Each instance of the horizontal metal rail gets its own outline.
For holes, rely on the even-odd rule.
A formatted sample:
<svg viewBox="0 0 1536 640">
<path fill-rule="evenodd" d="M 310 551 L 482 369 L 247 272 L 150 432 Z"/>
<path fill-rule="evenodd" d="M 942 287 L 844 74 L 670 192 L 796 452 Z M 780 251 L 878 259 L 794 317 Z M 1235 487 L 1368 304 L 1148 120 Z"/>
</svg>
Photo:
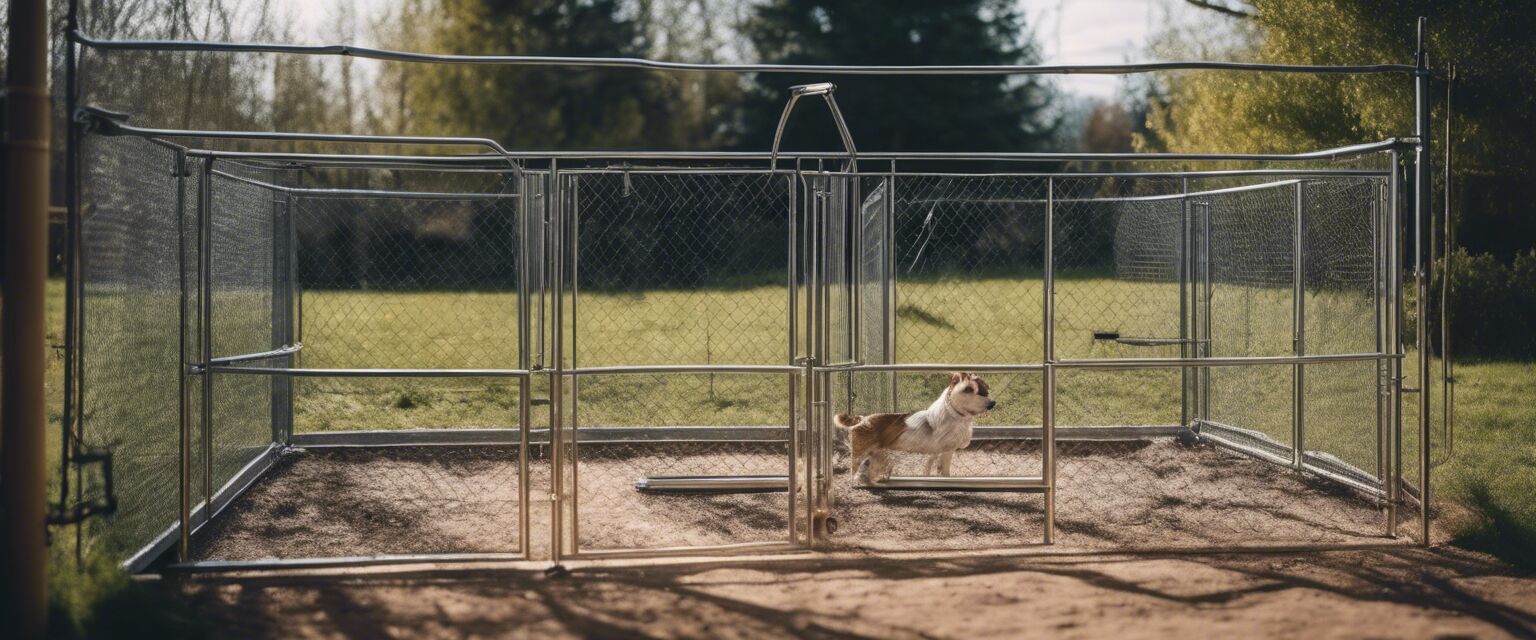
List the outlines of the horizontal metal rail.
<svg viewBox="0 0 1536 640">
<path fill-rule="evenodd" d="M 798 552 L 809 553 L 809 549 L 802 545 L 788 542 L 770 542 L 766 541 L 715 545 L 662 547 L 645 549 L 596 549 L 562 553 L 561 558 L 567 560 L 586 560 L 670 558 L 697 556 L 739 555 L 753 552 L 760 553 L 779 553 Z"/>
<path fill-rule="evenodd" d="M 303 349 L 303 343 L 296 343 L 268 351 L 212 358 L 210 362 L 215 366 L 250 361 L 270 359 L 297 353 Z"/>
<path fill-rule="evenodd" d="M 234 140 L 302 141 L 365 144 L 390 144 L 456 146 L 475 146 L 489 149 L 515 170 L 520 170 L 520 166 L 497 141 L 489 138 L 465 137 L 305 133 L 301 132 L 283 132 L 173 129 L 142 127 L 127 124 L 116 114 L 99 108 L 85 107 L 81 110 L 89 117 L 94 133 L 102 135 L 129 135 L 153 138 L 200 138 Z M 194 151 L 188 151 L 189 156 L 196 155 Z"/>
<path fill-rule="evenodd" d="M 532 375 L 532 371 L 517 369 L 355 369 L 333 368 L 317 369 L 309 368 L 247 367 L 237 367 L 216 365 L 210 368 L 214 374 L 281 375 L 300 377 L 395 377 L 418 378 L 477 377 L 522 377 Z M 195 366 L 192 372 L 197 375 L 203 373 L 203 367 Z"/>
<path fill-rule="evenodd" d="M 287 194 L 312 198 L 357 199 L 389 199 L 442 201 L 515 199 L 521 196 L 515 193 L 471 192 L 431 192 L 358 189 L 310 188 L 287 187 L 217 170 L 213 170 L 214 175 L 239 182 Z"/>
<path fill-rule="evenodd" d="M 1111 75 L 1186 70 L 1208 70 L 1287 73 L 1346 74 L 1413 74 L 1417 68 L 1410 64 L 1306 65 L 1205 61 L 1080 65 L 818 65 L 743 63 L 687 63 L 624 57 L 594 57 L 515 55 L 474 55 L 421 53 L 342 44 L 302 45 L 298 44 L 142 39 L 120 40 L 98 39 L 77 31 L 72 33 L 76 42 L 101 50 L 273 53 L 342 56 L 390 61 L 466 65 L 550 66 L 577 68 L 628 68 L 652 70 L 751 73 L 810 73 L 836 75 L 928 75 L 951 76 L 976 75 L 1058 75 L 1081 74 Z"/>
<path fill-rule="evenodd" d="M 759 493 L 788 491 L 789 481 L 787 476 L 657 476 L 643 478 L 635 482 L 635 489 L 642 492 L 657 493 Z"/>
<path fill-rule="evenodd" d="M 432 563 L 459 563 L 512 562 L 526 560 L 525 554 L 519 553 L 462 553 L 386 555 L 246 560 L 213 560 L 171 564 L 164 569 L 168 573 L 224 573 L 246 571 L 260 571 L 381 566 Z"/>
<path fill-rule="evenodd" d="M 961 172 L 925 171 L 898 171 L 893 174 L 899 177 L 951 178 L 1054 178 L 1060 180 L 1068 180 L 1078 178 L 1116 178 L 1125 177 L 1148 178 L 1223 178 L 1246 177 L 1331 178 L 1345 178 L 1352 177 L 1373 178 L 1390 177 L 1390 170 L 1360 169 L 1242 169 L 1166 171 L 1074 171 L 1070 169 L 1055 172 L 1027 171 Z M 856 175 L 863 177 L 880 177 L 892 174 L 888 172 L 875 171 Z M 817 175 L 852 175 L 841 172 L 826 173 L 818 171 Z"/>
<path fill-rule="evenodd" d="M 812 368 L 818 372 L 935 372 L 962 371 L 972 372 L 1027 373 L 1044 371 L 1044 364 L 1001 364 L 967 363 L 948 364 L 936 363 L 913 363 L 911 364 L 859 364 L 820 366 Z"/>
<path fill-rule="evenodd" d="M 1031 492 L 1044 491 L 1049 488 L 1043 477 L 1008 476 L 909 476 L 897 477 L 893 476 L 877 483 L 855 485 L 857 488 L 875 491 L 954 491 L 977 492 Z"/>
<path fill-rule="evenodd" d="M 508 446 L 520 443 L 519 430 L 513 427 L 465 429 L 443 428 L 392 430 L 335 431 L 293 434 L 290 446 L 301 448 L 360 448 L 426 446 Z M 788 441 L 788 428 L 784 426 L 760 426 L 639 426 L 631 427 L 583 426 L 576 431 L 576 442 L 589 445 L 620 444 L 736 443 L 743 444 L 780 443 Z M 1057 441 L 1124 441 L 1174 437 L 1186 428 L 1176 425 L 1145 425 L 1063 426 L 1056 430 Z M 1044 435 L 1041 427 L 1018 425 L 978 425 L 973 429 L 972 442 L 1038 440 Z M 530 444 L 541 445 L 548 443 L 548 429 L 529 429 Z"/>
<path fill-rule="evenodd" d="M 558 373 L 571 376 L 592 375 L 659 374 L 779 374 L 803 372 L 804 368 L 790 365 L 616 365 L 614 366 L 582 367 L 565 369 Z"/>
<path fill-rule="evenodd" d="M 481 138 L 300 133 L 296 132 L 167 129 L 130 126 L 107 116 L 97 116 L 98 133 L 105 135 L 136 135 L 141 137 L 311 141 L 344 143 L 482 146 L 494 150 L 496 155 L 426 156 L 436 162 L 482 162 L 520 160 L 772 160 L 772 152 L 621 151 L 615 150 L 581 151 L 508 151 L 493 139 Z M 1381 141 L 1296 153 L 1082 153 L 1060 152 L 860 152 L 859 158 L 870 160 L 1028 161 L 1184 161 L 1188 160 L 1285 161 L 1327 160 L 1404 148 L 1411 145 L 1406 139 L 1394 138 Z M 371 156 L 367 154 L 323 154 L 247 152 L 196 149 L 187 151 L 189 156 L 223 158 L 357 161 L 368 158 L 407 161 L 417 156 Z M 780 153 L 783 159 L 844 159 L 846 153 Z"/>
<path fill-rule="evenodd" d="M 1251 366 L 1291 364 L 1324 364 L 1399 359 L 1403 356 L 1381 353 L 1343 354 L 1294 356 L 1263 356 L 1195 358 L 1135 358 L 1113 359 L 1072 359 L 1058 361 L 1055 366 L 1059 369 L 1108 369 L 1112 370 Z"/>
<path fill-rule="evenodd" d="M 187 152 L 189 156 L 273 163 L 286 167 L 379 168 L 506 173 L 504 158 L 499 155 L 372 155 L 194 149 Z M 900 172 L 896 174 L 932 177 L 1118 177 L 1130 174 L 1147 177 L 1379 177 L 1391 175 L 1389 170 L 1352 169 L 1231 169 L 1202 171 L 1159 171 L 1113 172 L 1101 171 L 953 173 L 939 172 Z M 753 162 L 767 159 L 768 154 L 756 152 L 683 152 L 661 151 L 536 152 L 508 152 L 512 157 L 525 161 L 554 159 L 569 162 L 584 161 L 622 163 L 637 161 L 708 161 Z M 1037 154 L 968 154 L 935 158 L 921 152 L 861 154 L 868 159 L 885 161 L 902 160 L 986 161 L 1060 161 L 1082 158 L 1041 157 Z M 792 160 L 825 160 L 846 157 L 839 154 L 807 152 L 786 152 L 780 157 Z M 646 166 L 612 164 L 595 170 L 687 170 L 687 166 Z M 1155 160 L 1191 158 L 1170 158 L 1165 154 L 1109 154 L 1111 160 Z M 1368 149 L 1364 151 L 1347 151 L 1341 155 L 1364 155 L 1385 149 Z M 1279 161 L 1310 159 L 1271 156 L 1260 159 Z M 885 175 L 887 171 L 862 175 Z"/>
</svg>

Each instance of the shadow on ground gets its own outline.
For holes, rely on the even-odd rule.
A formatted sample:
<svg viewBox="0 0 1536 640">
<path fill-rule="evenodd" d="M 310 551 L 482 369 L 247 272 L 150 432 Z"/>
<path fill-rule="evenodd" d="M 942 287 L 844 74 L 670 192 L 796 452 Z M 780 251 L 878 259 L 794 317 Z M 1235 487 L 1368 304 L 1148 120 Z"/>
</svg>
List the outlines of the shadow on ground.
<svg viewBox="0 0 1536 640">
<path fill-rule="evenodd" d="M 567 578 L 548 578 L 526 571 L 470 570 L 318 577 L 271 576 L 195 579 L 180 584 L 181 593 L 224 635 L 291 637 L 340 634 L 353 637 L 519 635 L 543 637 L 914 637 L 999 635 L 1032 630 L 1077 635 L 1157 636 L 1192 631 L 1280 637 L 1321 630 L 1327 636 L 1536 636 L 1536 579 L 1478 555 L 1458 551 L 1401 548 L 1297 553 L 1105 555 L 958 555 L 898 558 L 865 556 L 575 569 Z"/>
</svg>

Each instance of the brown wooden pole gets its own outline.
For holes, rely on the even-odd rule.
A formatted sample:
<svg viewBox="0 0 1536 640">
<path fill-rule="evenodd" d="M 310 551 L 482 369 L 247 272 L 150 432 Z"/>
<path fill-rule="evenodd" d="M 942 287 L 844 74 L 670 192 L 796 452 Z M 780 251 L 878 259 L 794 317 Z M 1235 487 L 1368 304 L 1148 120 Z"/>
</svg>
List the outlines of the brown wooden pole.
<svg viewBox="0 0 1536 640">
<path fill-rule="evenodd" d="M 9 7 L 9 45 L 6 71 L 5 138 L 6 159 L 3 262 L 0 273 L 0 380 L 4 380 L 0 403 L 0 516 L 3 520 L 2 569 L 5 635 L 17 638 L 44 637 L 46 630 L 46 423 L 44 383 L 46 360 L 46 217 L 49 194 L 49 98 L 47 82 L 48 29 L 46 0 L 11 0 Z"/>
</svg>

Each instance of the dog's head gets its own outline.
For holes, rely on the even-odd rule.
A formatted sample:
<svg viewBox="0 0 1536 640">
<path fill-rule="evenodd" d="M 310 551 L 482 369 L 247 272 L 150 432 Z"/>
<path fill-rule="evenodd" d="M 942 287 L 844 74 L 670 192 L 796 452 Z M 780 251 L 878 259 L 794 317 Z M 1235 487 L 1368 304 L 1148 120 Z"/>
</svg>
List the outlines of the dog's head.
<svg viewBox="0 0 1536 640">
<path fill-rule="evenodd" d="M 985 413 L 995 407 L 996 403 L 989 395 L 989 387 L 983 379 L 970 372 L 952 372 L 949 385 L 945 392 L 951 405 L 963 413 L 970 416 L 977 416 Z"/>
</svg>

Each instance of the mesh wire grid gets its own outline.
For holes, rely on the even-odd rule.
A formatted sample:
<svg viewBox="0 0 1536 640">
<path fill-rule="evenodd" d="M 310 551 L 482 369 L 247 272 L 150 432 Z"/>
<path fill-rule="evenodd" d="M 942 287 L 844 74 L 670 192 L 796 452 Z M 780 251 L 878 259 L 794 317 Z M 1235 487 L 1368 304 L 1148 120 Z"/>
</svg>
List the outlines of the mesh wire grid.
<svg viewBox="0 0 1536 640">
<path fill-rule="evenodd" d="M 195 198 L 195 187 L 178 181 L 175 152 L 142 139 L 87 136 L 83 141 L 84 170 L 81 177 L 82 244 L 83 352 L 81 428 L 85 446 L 113 451 L 118 510 L 95 524 L 95 541 L 106 556 L 121 561 L 154 540 L 176 520 L 180 424 L 178 384 L 181 279 L 178 273 L 181 232 L 178 228 L 178 188 L 188 189 Z M 86 495 L 100 494 L 102 486 L 87 486 Z"/>
<path fill-rule="evenodd" d="M 787 354 L 789 181 L 764 174 L 609 171 L 565 176 L 575 231 L 571 315 L 573 364 L 779 364 Z M 1046 179 L 1029 176 L 902 175 L 807 184 L 823 190 L 830 344 L 866 362 L 1037 362 L 1041 357 Z M 1058 357 L 1176 356 L 1194 347 L 1174 339 L 1200 318 L 1180 316 L 1181 295 L 1197 295 L 1202 275 L 1210 282 L 1210 309 L 1210 355 L 1281 355 L 1289 352 L 1295 201 L 1282 187 L 1211 195 L 1207 218 L 1173 197 L 1183 185 L 1159 178 L 1112 180 L 1055 178 Z M 518 250 L 515 200 L 387 201 L 318 199 L 293 202 L 304 290 L 305 366 L 515 366 Z M 1262 538 L 1321 541 L 1368 530 L 1377 508 L 1282 469 L 1219 449 L 1185 446 L 1172 439 L 1088 441 L 1070 433 L 1081 426 L 1172 426 L 1181 421 L 1181 374 L 1177 371 L 1059 371 L 1059 512 L 1064 539 L 1108 547 L 1151 541 L 1209 545 Z M 787 383 L 780 375 L 587 376 L 568 388 L 578 444 L 570 448 L 571 533 L 582 549 L 659 547 L 779 539 L 787 525 L 784 494 L 728 498 L 641 495 L 632 484 L 647 475 L 782 475 L 791 455 L 782 439 L 774 443 L 594 444 L 581 430 L 685 426 L 784 429 Z M 1376 309 L 1372 182 L 1310 186 L 1305 212 L 1309 353 L 1342 353 L 1374 349 L 1374 328 L 1339 321 L 1334 315 Z M 949 509 L 948 523 L 916 536 L 960 547 L 1038 541 L 1041 509 L 1038 495 L 878 494 L 848 487 L 846 460 L 839 457 L 837 496 L 853 530 L 873 546 L 902 546 L 899 521 L 938 507 Z M 515 423 L 515 382 L 451 382 L 436 390 L 390 380 L 369 382 L 394 387 L 332 407 L 341 422 L 308 424 L 320 430 L 380 424 L 390 414 L 412 417 L 387 426 L 509 426 Z M 1377 433 L 1373 401 L 1363 413 L 1357 399 L 1375 395 L 1375 364 L 1310 365 L 1305 396 L 1318 421 L 1308 454 L 1375 470 Z M 395 489 L 407 507 L 514 518 L 516 470 L 512 457 L 482 469 L 476 452 L 464 451 L 402 473 L 417 478 Z M 265 301 L 257 274 L 222 270 L 215 261 L 215 332 L 218 351 L 273 346 L 269 267 Z M 937 374 L 840 373 L 832 383 L 835 408 L 860 413 L 925 407 L 942 386 Z M 1038 475 L 1039 439 L 981 439 L 956 457 L 956 475 Z M 986 374 L 1000 403 L 995 425 L 1040 424 L 1040 373 Z M 1274 397 L 1224 398 L 1223 378 L 1211 385 L 1212 413 L 1247 402 L 1258 413 L 1289 408 L 1289 367 L 1244 367 L 1282 372 Z M 215 249 L 270 266 L 273 254 L 219 243 L 273 232 L 271 215 L 214 232 Z M 272 195 L 230 187 L 214 209 L 274 211 Z M 256 434 L 256 423 L 231 420 L 231 460 L 239 460 L 240 434 Z M 396 481 L 361 473 L 359 486 L 395 486 Z M 429 550 L 481 550 L 487 545 L 444 543 Z M 1269 434 L 1236 413 L 1232 426 Z M 1210 231 L 1188 231 L 1188 220 L 1210 219 Z M 295 409 L 305 418 L 306 391 L 301 383 Z M 271 402 L 270 386 L 243 399 Z M 396 294 L 424 299 L 391 308 Z M 915 473 L 921 460 L 903 460 L 901 473 Z M 1272 430 L 1288 437 L 1289 413 Z M 485 304 L 486 312 L 460 312 L 463 304 Z M 355 409 L 370 402 L 381 404 L 375 415 Z M 403 462 L 374 455 L 381 468 Z M 536 377 L 534 401 L 548 392 Z M 496 525 L 483 535 L 504 542 Z M 482 218 L 510 215 L 512 225 Z"/>
<path fill-rule="evenodd" d="M 789 177 L 758 172 L 684 172 L 602 171 L 577 173 L 563 178 L 569 223 L 574 224 L 571 363 L 575 366 L 781 364 L 789 360 Z M 573 439 L 567 470 L 571 499 L 567 523 L 570 548 L 581 551 L 622 550 L 788 540 L 789 503 L 785 493 L 700 496 L 660 495 L 637 492 L 635 482 L 655 476 L 788 475 L 788 383 L 785 375 L 582 375 L 568 382 Z M 726 442 L 709 432 L 749 426 L 770 435 L 771 442 Z M 604 438 L 602 432 L 613 429 L 683 429 L 666 435 Z"/>
</svg>

